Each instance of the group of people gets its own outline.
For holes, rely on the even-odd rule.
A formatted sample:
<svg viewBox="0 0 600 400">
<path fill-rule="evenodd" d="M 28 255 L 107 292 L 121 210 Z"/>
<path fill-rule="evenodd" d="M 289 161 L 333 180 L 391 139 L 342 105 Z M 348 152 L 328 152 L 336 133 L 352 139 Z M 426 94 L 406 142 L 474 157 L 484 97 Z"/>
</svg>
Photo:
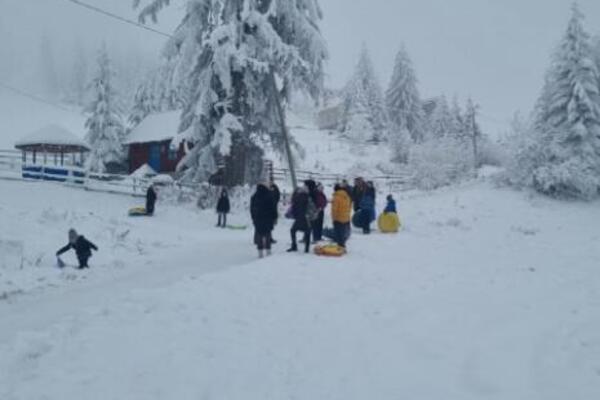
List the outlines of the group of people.
<svg viewBox="0 0 600 400">
<path fill-rule="evenodd" d="M 297 188 L 292 195 L 290 205 L 285 214 L 286 218 L 294 220 L 290 230 L 291 246 L 287 252 L 298 252 L 298 232 L 302 234 L 301 242 L 304 246 L 304 252 L 309 253 L 311 243 L 319 242 L 326 236 L 333 240 L 337 245 L 345 249 L 351 230 L 351 223 L 362 229 L 363 233 L 367 234 L 371 233 L 371 225 L 376 219 L 375 203 L 376 199 L 376 191 L 373 182 L 367 182 L 361 178 L 357 178 L 352 187 L 345 180 L 335 185 L 331 205 L 331 217 L 333 224 L 333 229 L 324 230 L 325 211 L 329 203 L 324 191 L 323 185 L 312 180 L 306 180 L 301 187 Z M 278 206 L 280 199 L 280 191 L 274 183 L 268 184 L 259 184 L 251 199 L 250 212 L 255 231 L 254 240 L 261 258 L 271 254 L 271 245 L 275 242 L 272 233 L 278 219 Z M 395 201 L 389 194 L 385 212 L 396 212 Z M 224 208 L 219 206 L 225 201 L 219 200 L 217 210 L 221 222 L 221 213 Z M 224 190 L 221 195 L 221 199 L 227 195 Z"/>
</svg>

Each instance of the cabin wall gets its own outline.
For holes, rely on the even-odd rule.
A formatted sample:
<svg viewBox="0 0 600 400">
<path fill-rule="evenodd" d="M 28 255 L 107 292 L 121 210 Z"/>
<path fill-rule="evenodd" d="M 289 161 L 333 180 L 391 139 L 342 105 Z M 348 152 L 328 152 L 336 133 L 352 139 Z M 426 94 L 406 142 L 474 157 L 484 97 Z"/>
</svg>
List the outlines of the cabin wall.
<svg viewBox="0 0 600 400">
<path fill-rule="evenodd" d="M 175 172 L 178 164 L 185 155 L 185 150 L 182 142 L 176 152 L 170 150 L 170 140 L 160 142 L 138 143 L 129 145 L 129 173 L 133 172 L 145 164 L 149 164 L 153 169 L 157 169 L 156 173 L 171 173 Z M 159 162 L 159 168 L 154 167 Z M 153 160 L 150 159 L 153 154 Z M 158 152 L 159 156 L 155 157 Z"/>
</svg>

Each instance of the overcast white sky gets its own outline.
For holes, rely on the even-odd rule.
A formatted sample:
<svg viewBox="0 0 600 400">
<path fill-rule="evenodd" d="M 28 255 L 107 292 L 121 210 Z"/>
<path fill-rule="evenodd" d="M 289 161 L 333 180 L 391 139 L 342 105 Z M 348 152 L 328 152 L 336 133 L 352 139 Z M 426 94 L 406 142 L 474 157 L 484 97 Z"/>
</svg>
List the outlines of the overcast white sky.
<svg viewBox="0 0 600 400">
<path fill-rule="evenodd" d="M 328 71 L 330 84 L 340 87 L 351 74 L 362 43 L 366 43 L 370 50 L 382 85 L 387 86 L 396 50 L 404 42 L 413 60 L 420 80 L 420 87 L 424 97 L 445 93 L 449 98 L 456 94 L 461 99 L 471 95 L 482 107 L 482 121 L 489 132 L 503 129 L 515 110 L 529 111 L 538 94 L 551 51 L 564 32 L 569 15 L 572 0 L 320 0 L 325 16 L 322 26 L 331 54 Z M 56 51 L 69 54 L 78 39 L 91 48 L 103 40 L 123 53 L 135 46 L 148 54 L 157 56 L 164 39 L 133 27 L 129 27 L 79 8 L 65 0 L 0 0 L 0 74 L 16 82 L 36 69 L 31 66 L 39 55 L 40 36 L 46 34 L 55 40 Z M 579 4 L 587 17 L 586 26 L 591 33 L 598 33 L 600 24 L 600 0 L 580 0 Z M 135 19 L 130 0 L 87 0 L 85 1 Z M 184 0 L 175 0 L 172 8 L 163 18 L 161 29 L 170 29 L 177 23 Z"/>
</svg>

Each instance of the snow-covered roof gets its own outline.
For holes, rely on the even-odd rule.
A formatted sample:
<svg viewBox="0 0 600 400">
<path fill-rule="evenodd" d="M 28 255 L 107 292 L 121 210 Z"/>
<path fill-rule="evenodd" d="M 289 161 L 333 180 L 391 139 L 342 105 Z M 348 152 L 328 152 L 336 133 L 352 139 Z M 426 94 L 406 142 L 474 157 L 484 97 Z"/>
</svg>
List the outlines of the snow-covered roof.
<svg viewBox="0 0 600 400">
<path fill-rule="evenodd" d="M 33 132 L 15 143 L 15 147 L 19 147 L 39 145 L 64 146 L 68 146 L 79 147 L 89 149 L 89 147 L 87 143 L 65 128 L 59 125 L 52 124 Z"/>
<path fill-rule="evenodd" d="M 181 111 L 171 111 L 160 113 L 148 115 L 140 124 L 133 129 L 125 140 L 125 144 L 157 142 L 173 139 L 177 134 L 180 121 Z"/>
</svg>

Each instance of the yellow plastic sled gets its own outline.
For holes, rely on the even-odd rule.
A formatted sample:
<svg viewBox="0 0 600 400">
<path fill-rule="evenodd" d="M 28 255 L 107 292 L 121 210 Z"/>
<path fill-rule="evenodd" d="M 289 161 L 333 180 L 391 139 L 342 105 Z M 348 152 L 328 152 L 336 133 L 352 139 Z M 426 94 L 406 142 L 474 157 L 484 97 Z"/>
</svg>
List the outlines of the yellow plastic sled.
<svg viewBox="0 0 600 400">
<path fill-rule="evenodd" d="M 330 244 L 316 245 L 314 248 L 314 252 L 316 255 L 330 257 L 340 257 L 346 254 L 346 249 L 334 243 Z"/>
<path fill-rule="evenodd" d="M 382 213 L 379 217 L 378 221 L 378 225 L 379 229 L 382 233 L 397 233 L 401 225 L 399 217 L 397 213 Z"/>
<path fill-rule="evenodd" d="M 146 216 L 147 214 L 145 207 L 141 206 L 137 207 L 134 207 L 129 210 L 128 213 L 129 216 Z"/>
</svg>

